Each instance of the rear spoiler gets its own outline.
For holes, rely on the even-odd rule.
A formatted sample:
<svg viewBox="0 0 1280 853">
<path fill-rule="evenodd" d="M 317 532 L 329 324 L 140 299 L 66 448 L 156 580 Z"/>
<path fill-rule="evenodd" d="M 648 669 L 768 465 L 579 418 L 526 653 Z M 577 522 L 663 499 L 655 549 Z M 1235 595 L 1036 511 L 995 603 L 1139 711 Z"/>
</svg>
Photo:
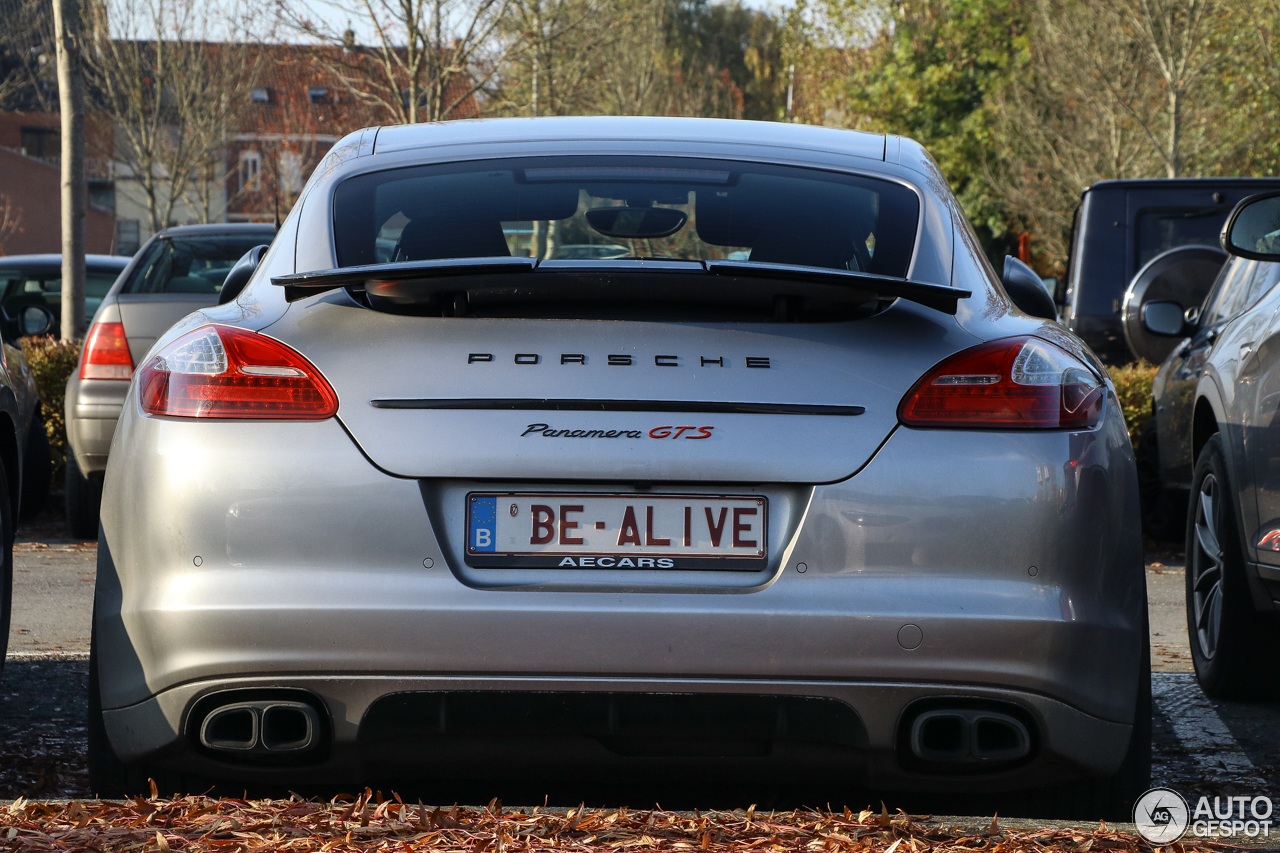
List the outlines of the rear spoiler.
<svg viewBox="0 0 1280 853">
<path fill-rule="evenodd" d="M 294 302 L 324 291 L 344 288 L 404 298 L 408 289 L 395 286 L 418 282 L 425 286 L 413 289 L 428 294 L 459 289 L 458 284 L 433 286 L 432 280 L 518 275 L 530 277 L 522 284 L 532 284 L 543 274 L 591 276 L 656 275 L 670 274 L 703 275 L 759 282 L 763 280 L 843 288 L 863 294 L 868 300 L 900 298 L 955 315 L 958 301 L 971 296 L 973 292 L 947 286 L 869 273 L 805 266 L 744 261 L 643 259 L 542 261 L 525 257 L 490 257 L 416 261 L 358 266 L 272 277 L 272 283 L 285 289 L 286 301 Z"/>
</svg>

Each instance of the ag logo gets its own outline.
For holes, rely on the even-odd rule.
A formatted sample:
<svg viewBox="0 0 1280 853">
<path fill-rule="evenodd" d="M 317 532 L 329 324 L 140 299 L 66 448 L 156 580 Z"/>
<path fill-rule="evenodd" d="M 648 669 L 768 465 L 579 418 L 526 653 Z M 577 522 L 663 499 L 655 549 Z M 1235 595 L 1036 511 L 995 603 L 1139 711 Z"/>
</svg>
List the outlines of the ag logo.
<svg viewBox="0 0 1280 853">
<path fill-rule="evenodd" d="M 1133 821 L 1139 834 L 1154 845 L 1165 845 L 1176 841 L 1184 835 L 1189 825 L 1189 808 L 1183 797 L 1175 791 L 1168 788 L 1155 788 L 1146 792 L 1136 801 L 1133 812 Z"/>
</svg>

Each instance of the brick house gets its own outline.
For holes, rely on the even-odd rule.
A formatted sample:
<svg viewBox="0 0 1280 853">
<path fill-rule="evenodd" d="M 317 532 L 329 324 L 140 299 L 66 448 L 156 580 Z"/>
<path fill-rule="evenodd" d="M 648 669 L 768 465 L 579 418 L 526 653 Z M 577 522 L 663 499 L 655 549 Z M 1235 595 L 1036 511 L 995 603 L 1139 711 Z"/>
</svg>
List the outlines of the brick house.
<svg viewBox="0 0 1280 853">
<path fill-rule="evenodd" d="M 263 48 L 270 52 L 259 85 L 250 92 L 251 106 L 227 147 L 227 221 L 273 221 L 284 219 L 317 164 L 340 138 L 353 130 L 387 121 L 386 117 L 345 90 L 314 58 L 314 48 L 279 45 Z M 473 118 L 480 112 L 474 96 L 464 99 L 453 115 L 458 118 Z"/>
<path fill-rule="evenodd" d="M 227 128 L 224 156 L 225 177 L 204 214 L 185 201 L 177 204 L 172 225 L 202 221 L 277 221 L 285 218 L 314 167 L 343 135 L 362 127 L 386 122 L 388 118 L 346 91 L 315 59 L 315 47 L 270 44 L 250 59 L 262 69 L 256 86 L 243 95 L 248 100 L 233 127 Z M 60 252 L 59 173 L 60 134 L 58 113 L 32 109 L 0 112 L 0 253 Z M 116 156 L 116 134 L 108 116 L 90 113 L 87 143 L 89 182 L 87 229 L 89 252 L 131 254 L 151 236 L 145 200 L 123 159 Z M 457 118 L 475 117 L 479 112 L 475 96 L 468 96 L 453 111 Z M 6 229 L 6 215 L 19 217 L 18 230 Z"/>
<path fill-rule="evenodd" d="M 60 195 L 60 120 L 58 114 L 36 110 L 0 112 L 0 254 L 60 253 L 61 249 Z M 114 184 L 110 159 L 95 153 L 88 157 L 89 188 L 86 221 L 87 252 L 105 254 L 115 253 L 117 248 Z M 109 126 L 99 120 L 90 123 L 88 148 L 93 152 L 108 150 Z"/>
</svg>

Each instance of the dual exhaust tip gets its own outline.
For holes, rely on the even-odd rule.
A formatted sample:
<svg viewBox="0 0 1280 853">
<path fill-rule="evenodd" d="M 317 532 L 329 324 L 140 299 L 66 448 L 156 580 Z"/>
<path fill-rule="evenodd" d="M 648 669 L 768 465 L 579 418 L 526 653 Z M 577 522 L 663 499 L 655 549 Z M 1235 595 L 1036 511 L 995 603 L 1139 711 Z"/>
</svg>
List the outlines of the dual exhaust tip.
<svg viewBox="0 0 1280 853">
<path fill-rule="evenodd" d="M 277 755 L 295 755 L 308 752 L 321 744 L 321 728 L 319 715 L 311 705 L 303 702 L 275 700 L 237 702 L 219 706 L 210 711 L 201 722 L 198 733 L 199 744 L 211 750 L 222 753 Z"/>
<path fill-rule="evenodd" d="M 1015 715 L 984 708 L 937 708 L 920 713 L 910 724 L 909 750 L 916 759 L 935 765 L 951 765 L 959 769 L 965 765 L 977 770 L 994 765 L 1008 765 L 1028 758 L 1032 751 L 1032 737 L 1027 725 Z"/>
</svg>

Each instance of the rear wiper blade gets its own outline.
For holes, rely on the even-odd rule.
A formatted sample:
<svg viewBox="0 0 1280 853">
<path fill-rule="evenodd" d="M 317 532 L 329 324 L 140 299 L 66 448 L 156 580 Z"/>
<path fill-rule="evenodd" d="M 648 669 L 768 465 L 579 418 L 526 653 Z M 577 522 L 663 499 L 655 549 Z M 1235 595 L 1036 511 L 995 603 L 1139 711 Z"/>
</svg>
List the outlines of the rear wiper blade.
<svg viewBox="0 0 1280 853">
<path fill-rule="evenodd" d="M 972 292 L 944 285 L 915 281 L 872 273 L 797 265 L 747 261 L 719 260 L 708 260 L 703 262 L 707 272 L 715 275 L 811 282 L 871 291 L 880 297 L 899 297 L 950 314 L 956 314 L 958 300 L 972 296 Z"/>
<path fill-rule="evenodd" d="M 481 275 L 524 273 L 533 271 L 538 264 L 537 259 L 526 257 L 495 256 L 474 258 L 457 258 L 363 265 L 273 277 L 272 284 L 285 288 L 286 301 L 292 302 L 322 292 L 345 287 L 366 285 L 371 282 L 389 282 L 421 279 Z"/>
</svg>

